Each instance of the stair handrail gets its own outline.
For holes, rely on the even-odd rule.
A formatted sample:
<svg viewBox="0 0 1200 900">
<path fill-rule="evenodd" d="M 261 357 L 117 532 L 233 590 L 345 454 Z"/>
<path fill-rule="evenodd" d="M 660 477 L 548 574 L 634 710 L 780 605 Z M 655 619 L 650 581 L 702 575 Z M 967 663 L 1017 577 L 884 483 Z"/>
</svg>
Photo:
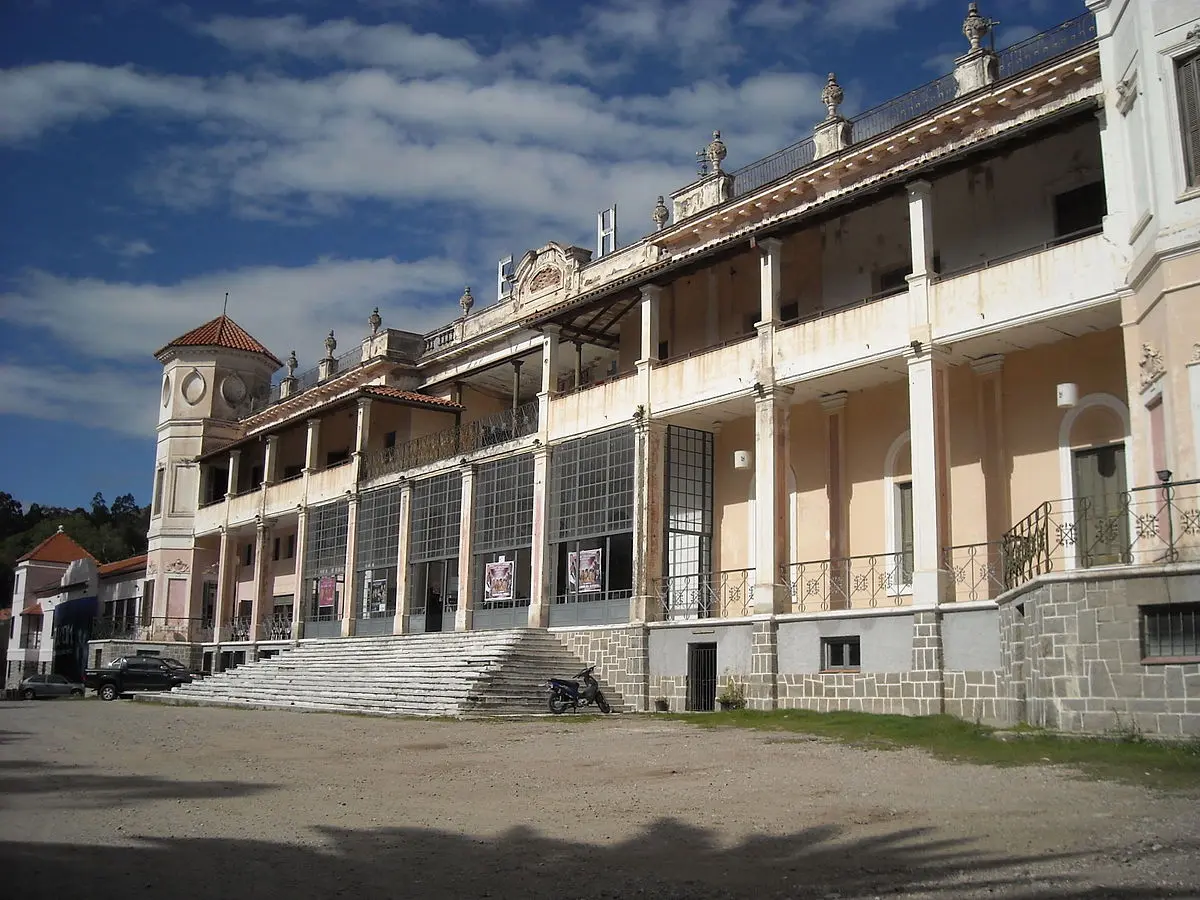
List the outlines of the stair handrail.
<svg viewBox="0 0 1200 900">
<path fill-rule="evenodd" d="M 1038 576 L 1052 571 L 1054 567 L 1049 544 L 1049 524 L 1052 505 L 1050 501 L 1045 501 L 1017 523 L 1003 535 L 1001 542 L 1001 556 L 1004 568 L 1003 577 L 1004 588 L 1010 590 L 1028 582 Z"/>
</svg>

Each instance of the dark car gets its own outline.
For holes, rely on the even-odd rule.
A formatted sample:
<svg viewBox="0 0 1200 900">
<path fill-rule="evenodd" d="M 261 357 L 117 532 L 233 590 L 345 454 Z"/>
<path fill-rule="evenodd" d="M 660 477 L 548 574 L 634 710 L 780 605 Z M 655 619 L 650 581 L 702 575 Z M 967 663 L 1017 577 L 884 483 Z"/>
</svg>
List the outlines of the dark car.
<svg viewBox="0 0 1200 900">
<path fill-rule="evenodd" d="M 96 690 L 102 700 L 111 701 L 124 694 L 142 691 L 164 691 L 193 681 L 193 674 L 181 663 L 175 659 L 148 655 L 120 657 L 101 668 L 87 670 L 85 677 L 86 686 Z"/>
<path fill-rule="evenodd" d="M 64 676 L 57 674 L 42 674 L 28 677 L 21 682 L 20 693 L 24 699 L 29 700 L 67 696 L 84 696 L 84 685 L 80 683 L 71 681 Z"/>
</svg>

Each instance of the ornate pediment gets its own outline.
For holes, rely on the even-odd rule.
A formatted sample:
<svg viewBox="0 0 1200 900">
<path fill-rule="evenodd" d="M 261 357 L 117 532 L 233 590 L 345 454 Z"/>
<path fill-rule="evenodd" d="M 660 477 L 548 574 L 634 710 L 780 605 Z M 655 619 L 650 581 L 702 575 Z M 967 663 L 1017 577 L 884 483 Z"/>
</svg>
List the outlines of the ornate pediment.
<svg viewBox="0 0 1200 900">
<path fill-rule="evenodd" d="M 518 309 L 530 303 L 559 294 L 565 295 L 575 292 L 578 287 L 579 270 L 591 259 L 591 252 L 579 247 L 562 245 L 552 241 L 540 249 L 527 252 L 518 263 L 513 274 L 513 305 Z"/>
<path fill-rule="evenodd" d="M 181 558 L 175 558 L 166 564 L 165 568 L 165 572 L 169 574 L 186 574 L 190 571 L 190 567 L 187 561 Z"/>
</svg>

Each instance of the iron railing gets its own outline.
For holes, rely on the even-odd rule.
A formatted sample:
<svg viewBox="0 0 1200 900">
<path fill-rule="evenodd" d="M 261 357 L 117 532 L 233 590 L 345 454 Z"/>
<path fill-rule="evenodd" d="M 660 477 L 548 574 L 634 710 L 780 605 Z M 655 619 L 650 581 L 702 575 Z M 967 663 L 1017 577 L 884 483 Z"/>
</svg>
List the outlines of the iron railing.
<svg viewBox="0 0 1200 900">
<path fill-rule="evenodd" d="M 656 580 L 655 586 L 664 620 L 679 620 L 720 617 L 746 616 L 753 612 L 755 572 L 753 568 L 719 571 L 711 575 L 705 574 L 669 576 Z"/>
<path fill-rule="evenodd" d="M 866 111 L 850 119 L 852 143 L 858 143 L 875 138 L 931 113 L 956 99 L 956 82 L 952 72 Z M 1021 73 L 1079 48 L 1096 39 L 1096 23 L 1092 13 L 1087 13 L 997 52 L 998 78 L 1004 79 Z M 810 136 L 733 172 L 732 197 L 740 197 L 813 165 L 815 159 L 815 140 Z"/>
<path fill-rule="evenodd" d="M 953 578 L 954 600 L 967 601 L 993 599 L 1006 590 L 1006 560 L 1003 542 L 986 542 L 977 544 L 961 545 L 943 548 L 943 565 L 945 570 L 950 572 Z"/>
<path fill-rule="evenodd" d="M 259 640 L 289 640 L 292 635 L 292 617 L 290 613 L 283 615 L 271 615 L 259 623 Z"/>
<path fill-rule="evenodd" d="M 1066 568 L 1087 568 L 1105 565 L 1148 565 L 1200 560 L 1200 479 L 1134 488 L 1130 491 L 1044 502 L 1005 534 L 1001 547 L 1005 586 L 1014 588 L 1042 574 Z"/>
<path fill-rule="evenodd" d="M 539 405 L 536 399 L 510 410 L 505 410 L 463 425 L 401 443 L 395 447 L 372 452 L 364 458 L 365 478 L 371 478 L 419 467 L 445 459 L 472 453 L 536 433 L 538 429 Z"/>
<path fill-rule="evenodd" d="M 93 624 L 91 640 L 119 640 L 157 642 L 204 642 L 213 640 L 213 618 L 159 617 L 127 617 L 123 618 L 99 618 Z"/>
<path fill-rule="evenodd" d="M 233 618 L 221 627 L 220 640 L 234 642 L 250 642 L 253 638 L 252 621 L 250 616 L 239 616 Z"/>
<path fill-rule="evenodd" d="M 783 567 L 783 575 L 792 599 L 792 611 L 797 612 L 877 607 L 881 605 L 903 605 L 905 597 L 911 594 L 912 558 L 907 553 L 891 553 L 846 557 L 788 564 Z"/>
</svg>

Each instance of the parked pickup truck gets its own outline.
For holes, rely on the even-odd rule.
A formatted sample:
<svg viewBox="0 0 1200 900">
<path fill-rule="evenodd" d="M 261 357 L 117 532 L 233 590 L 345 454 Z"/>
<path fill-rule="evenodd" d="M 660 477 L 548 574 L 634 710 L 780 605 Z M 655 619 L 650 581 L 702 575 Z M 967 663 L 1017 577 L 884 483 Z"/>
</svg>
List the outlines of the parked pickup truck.
<svg viewBox="0 0 1200 900">
<path fill-rule="evenodd" d="M 148 655 L 119 657 L 113 660 L 104 667 L 87 670 L 84 677 L 86 687 L 96 690 L 102 700 L 111 701 L 124 694 L 141 691 L 169 690 L 179 685 L 192 682 L 193 676 L 181 663 L 174 659 Z"/>
</svg>

